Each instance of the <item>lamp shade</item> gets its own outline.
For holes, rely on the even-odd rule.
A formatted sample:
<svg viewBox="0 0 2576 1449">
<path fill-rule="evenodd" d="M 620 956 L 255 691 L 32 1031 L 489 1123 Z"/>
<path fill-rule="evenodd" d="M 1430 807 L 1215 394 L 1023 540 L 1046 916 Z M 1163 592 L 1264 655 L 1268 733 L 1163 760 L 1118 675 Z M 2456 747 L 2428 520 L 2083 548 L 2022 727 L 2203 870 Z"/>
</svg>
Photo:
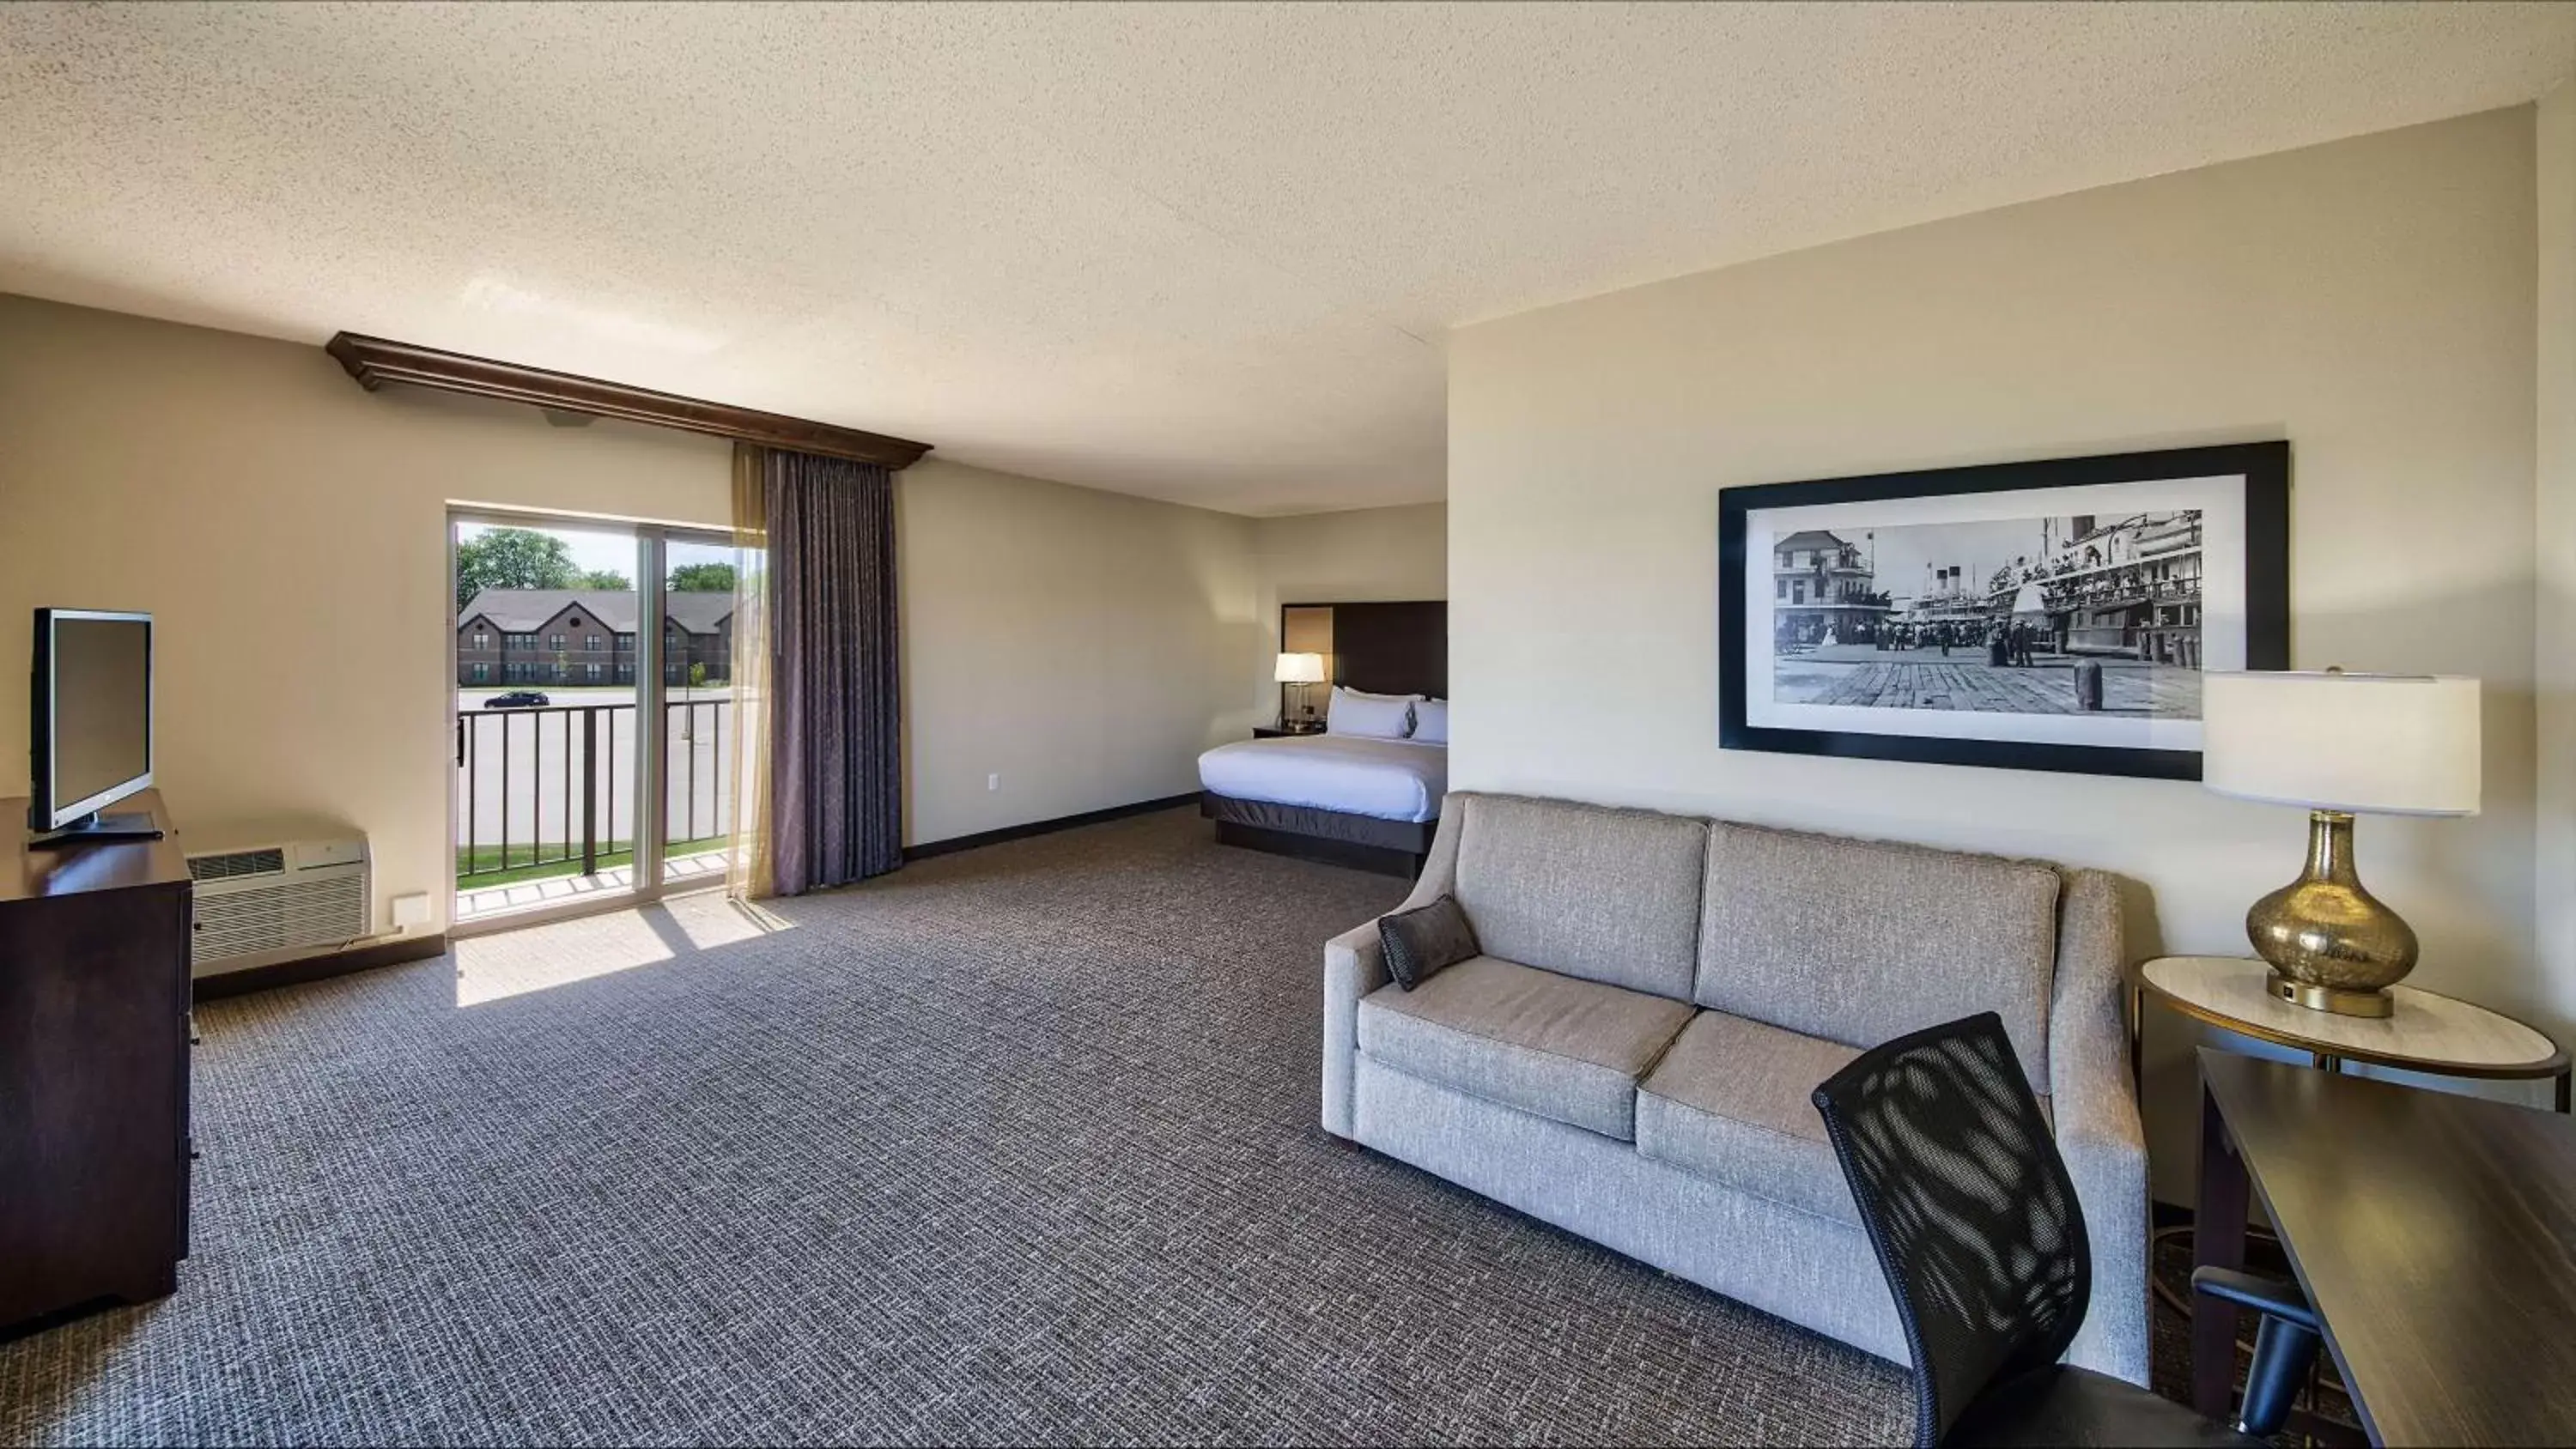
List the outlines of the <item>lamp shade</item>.
<svg viewBox="0 0 2576 1449">
<path fill-rule="evenodd" d="M 2203 784 L 2215 792 L 2241 798 L 2337 811 L 2429 815 L 2474 815 L 2480 806 L 2480 681 L 2461 677 L 2361 675 L 2331 672 L 2208 673 L 2203 678 Z"/>
<path fill-rule="evenodd" d="M 1309 684 L 1322 682 L 1325 677 L 1323 656 L 1318 653 L 1282 653 L 1277 656 L 1275 680 L 1282 683 Z"/>
</svg>

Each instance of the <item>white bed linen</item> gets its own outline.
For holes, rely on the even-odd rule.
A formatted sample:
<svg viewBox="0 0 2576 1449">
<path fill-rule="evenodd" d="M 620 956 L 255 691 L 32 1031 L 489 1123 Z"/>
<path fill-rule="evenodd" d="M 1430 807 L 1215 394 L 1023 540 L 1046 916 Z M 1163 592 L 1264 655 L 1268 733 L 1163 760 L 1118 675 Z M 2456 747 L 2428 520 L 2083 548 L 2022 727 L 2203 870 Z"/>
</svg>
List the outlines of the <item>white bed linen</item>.
<svg viewBox="0 0 2576 1449">
<path fill-rule="evenodd" d="M 1412 741 L 1324 734 L 1234 742 L 1204 752 L 1199 761 L 1203 789 L 1233 798 L 1323 809 L 1409 822 L 1436 820 L 1446 788 L 1446 746 Z"/>
<path fill-rule="evenodd" d="M 1336 687 L 1329 699 L 1327 710 L 1327 730 L 1330 734 L 1396 740 L 1409 739 L 1414 701 L 1410 699 L 1372 695 Z"/>
</svg>

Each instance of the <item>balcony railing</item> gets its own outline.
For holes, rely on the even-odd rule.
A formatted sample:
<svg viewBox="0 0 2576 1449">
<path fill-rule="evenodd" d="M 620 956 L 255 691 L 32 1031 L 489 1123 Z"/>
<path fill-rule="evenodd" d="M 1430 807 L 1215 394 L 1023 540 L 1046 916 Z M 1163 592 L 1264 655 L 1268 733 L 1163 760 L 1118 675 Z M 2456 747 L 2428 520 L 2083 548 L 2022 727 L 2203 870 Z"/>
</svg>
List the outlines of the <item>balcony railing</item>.
<svg viewBox="0 0 2576 1449">
<path fill-rule="evenodd" d="M 460 711 L 456 732 L 458 876 L 460 883 L 507 874 L 597 874 L 605 863 L 627 859 L 634 845 L 635 702 Z M 668 701 L 664 707 L 665 792 L 664 837 L 666 844 L 710 842 L 729 831 L 733 700 L 726 698 Z"/>
</svg>

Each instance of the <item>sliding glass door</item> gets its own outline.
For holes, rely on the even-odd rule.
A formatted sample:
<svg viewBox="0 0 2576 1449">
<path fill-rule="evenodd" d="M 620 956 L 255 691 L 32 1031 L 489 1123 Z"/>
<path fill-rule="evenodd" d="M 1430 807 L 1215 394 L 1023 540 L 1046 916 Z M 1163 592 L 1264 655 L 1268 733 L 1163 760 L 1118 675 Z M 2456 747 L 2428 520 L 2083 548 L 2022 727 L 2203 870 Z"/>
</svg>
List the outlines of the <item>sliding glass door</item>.
<svg viewBox="0 0 2576 1449">
<path fill-rule="evenodd" d="M 729 864 L 728 843 L 733 817 L 733 764 L 740 713 L 735 701 L 733 658 L 736 563 L 731 541 L 671 533 L 664 538 L 660 617 L 663 769 L 662 879 L 673 887 L 724 877 Z"/>
<path fill-rule="evenodd" d="M 731 659 L 734 550 L 723 534 L 517 515 L 457 513 L 450 521 L 457 612 L 451 652 L 455 922 L 461 930 L 623 905 L 725 880 L 736 738 Z"/>
</svg>

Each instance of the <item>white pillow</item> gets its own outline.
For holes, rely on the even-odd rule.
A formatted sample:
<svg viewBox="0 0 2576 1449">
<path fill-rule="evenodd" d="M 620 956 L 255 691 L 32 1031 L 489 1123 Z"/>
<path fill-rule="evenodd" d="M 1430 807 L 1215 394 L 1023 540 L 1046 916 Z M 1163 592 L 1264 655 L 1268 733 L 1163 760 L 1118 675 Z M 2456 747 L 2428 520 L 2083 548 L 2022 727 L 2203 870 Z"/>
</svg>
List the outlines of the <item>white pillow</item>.
<svg viewBox="0 0 2576 1449">
<path fill-rule="evenodd" d="M 1404 739 L 1410 725 L 1411 700 L 1368 695 L 1336 686 L 1327 703 L 1327 733 L 1351 736 L 1396 739 Z"/>
<path fill-rule="evenodd" d="M 1411 738 L 1418 742 L 1448 744 L 1448 705 L 1446 701 L 1434 699 L 1414 704 L 1414 726 Z"/>
<path fill-rule="evenodd" d="M 1360 699 L 1378 701 L 1398 701 L 1411 702 L 1423 700 L 1426 696 L 1419 693 L 1403 694 L 1390 694 L 1361 691 L 1344 686 L 1335 685 L 1336 692 Z"/>
</svg>

